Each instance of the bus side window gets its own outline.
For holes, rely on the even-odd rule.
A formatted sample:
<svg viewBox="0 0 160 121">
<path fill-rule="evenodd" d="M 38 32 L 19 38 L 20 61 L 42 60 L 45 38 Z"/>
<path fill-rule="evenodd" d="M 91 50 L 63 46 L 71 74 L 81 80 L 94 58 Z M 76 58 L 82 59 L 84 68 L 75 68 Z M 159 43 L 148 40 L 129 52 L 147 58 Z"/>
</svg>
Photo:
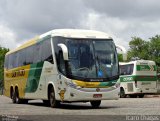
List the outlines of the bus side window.
<svg viewBox="0 0 160 121">
<path fill-rule="evenodd" d="M 42 61 L 47 61 L 51 63 L 54 63 L 53 60 L 52 52 L 50 39 L 43 41 L 42 44 L 41 49 Z"/>
<path fill-rule="evenodd" d="M 8 68 L 8 64 L 9 66 L 8 59 L 9 55 L 6 55 L 5 57 L 5 61 L 4 66 L 7 70 Z"/>
<path fill-rule="evenodd" d="M 11 55 L 10 53 L 8 63 L 8 67 L 9 69 L 13 68 L 13 62 L 14 58 L 12 53 Z"/>
<path fill-rule="evenodd" d="M 42 44 L 40 43 L 39 43 L 35 45 L 34 50 L 34 56 L 33 63 L 37 63 L 42 61 L 41 56 L 41 48 Z"/>
<path fill-rule="evenodd" d="M 26 65 L 31 64 L 33 63 L 34 55 L 34 51 L 33 53 L 34 49 L 34 46 L 29 46 L 31 47 L 26 48 Z"/>
</svg>

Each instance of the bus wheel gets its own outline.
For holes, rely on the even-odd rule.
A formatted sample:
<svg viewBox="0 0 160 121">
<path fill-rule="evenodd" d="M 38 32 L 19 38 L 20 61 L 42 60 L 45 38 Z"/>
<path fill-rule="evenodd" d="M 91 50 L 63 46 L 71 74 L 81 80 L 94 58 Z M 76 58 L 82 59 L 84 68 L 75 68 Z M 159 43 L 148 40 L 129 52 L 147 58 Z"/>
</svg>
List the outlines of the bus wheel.
<svg viewBox="0 0 160 121">
<path fill-rule="evenodd" d="M 99 101 L 90 101 L 92 107 L 94 108 L 98 108 L 100 106 L 101 102 L 101 100 L 97 100 Z"/>
<path fill-rule="evenodd" d="M 125 92 L 123 88 L 120 88 L 120 98 L 126 98 L 126 96 Z"/>
<path fill-rule="evenodd" d="M 17 103 L 16 102 L 15 92 L 13 90 L 11 93 L 11 98 L 13 103 Z"/>
<path fill-rule="evenodd" d="M 60 103 L 60 102 L 55 99 L 55 95 L 54 88 L 51 88 L 50 91 L 49 99 L 50 103 L 50 106 L 53 108 L 59 107 Z"/>
<path fill-rule="evenodd" d="M 23 100 L 19 98 L 19 93 L 18 89 L 19 88 L 15 89 L 14 96 L 13 96 L 15 103 L 19 104 L 24 102 L 23 101 Z M 25 103 L 28 103 L 28 101 L 27 99 Z"/>
</svg>

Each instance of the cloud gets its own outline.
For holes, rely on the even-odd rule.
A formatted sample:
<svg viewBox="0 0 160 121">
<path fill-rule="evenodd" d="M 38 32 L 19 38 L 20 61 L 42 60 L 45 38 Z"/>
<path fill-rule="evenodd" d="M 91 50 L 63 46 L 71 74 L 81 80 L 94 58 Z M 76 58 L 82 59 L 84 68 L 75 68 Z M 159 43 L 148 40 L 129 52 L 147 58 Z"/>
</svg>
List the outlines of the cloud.
<svg viewBox="0 0 160 121">
<path fill-rule="evenodd" d="M 1 0 L 0 4 L 4 4 L 0 11 L 3 11 L 3 13 L 0 13 L 1 18 L 3 18 L 3 22 L 5 21 L 9 27 L 10 28 L 14 30 L 17 35 L 18 40 L 20 40 L 24 38 L 31 38 L 36 35 L 38 34 L 38 35 L 53 29 L 60 28 L 75 28 L 79 23 L 83 17 L 85 17 L 86 8 L 84 7 L 82 2 L 80 1 L 82 0 L 72 0 L 68 1 L 64 0 L 47 0 L 43 1 L 35 0 L 16 0 L 12 1 L 8 0 L 7 1 Z"/>
<path fill-rule="evenodd" d="M 129 41 L 132 39 L 130 38 L 135 36 L 140 37 L 146 40 L 151 37 L 156 35 L 160 33 L 160 19 L 159 19 L 152 21 L 140 21 L 137 19 L 130 20 L 122 19 L 118 17 L 115 17 L 104 14 L 100 14 L 96 12 L 93 11 L 86 17 L 87 18 L 82 21 L 81 26 L 85 27 L 83 28 L 98 30 L 103 31 L 107 33 L 114 39 L 116 44 L 124 46 L 127 49 L 129 49 Z"/>
<path fill-rule="evenodd" d="M 0 8 L 0 21 L 1 31 L 8 33 L 12 33 L 12 36 L 8 36 L 8 41 L 4 41 L 0 41 L 0 44 L 8 46 L 9 48 L 13 48 L 27 40 L 50 30 L 60 28 L 81 28 L 98 30 L 103 31 L 111 35 L 117 44 L 119 44 L 127 48 L 129 48 L 128 44 L 131 39 L 131 37 L 136 36 L 140 37 L 144 39 L 147 39 L 160 33 L 160 18 L 159 14 L 160 8 L 160 1 L 156 0 L 95 0 L 68 0 L 70 1 L 62 0 L 47 0 L 43 1 L 35 0 L 1 0 L 0 3 L 1 7 Z M 1 38 L 5 38 L 5 34 L 1 34 Z M 12 40 L 12 46 L 9 44 Z"/>
<path fill-rule="evenodd" d="M 100 14 L 105 14 L 109 16 L 122 18 L 125 19 L 143 19 L 141 18 L 146 19 L 146 17 L 149 21 L 149 19 L 153 20 L 154 18 L 156 19 L 158 15 L 159 17 L 160 5 L 160 1 L 154 0 L 100 0 L 102 1 L 96 0 L 84 0 L 84 5 L 85 3 L 86 7 L 91 9 Z"/>
<path fill-rule="evenodd" d="M 0 46 L 8 48 L 13 48 L 13 45 L 16 45 L 16 41 L 14 40 L 16 40 L 16 36 L 15 35 L 10 29 L 5 26 L 0 25 Z"/>
</svg>

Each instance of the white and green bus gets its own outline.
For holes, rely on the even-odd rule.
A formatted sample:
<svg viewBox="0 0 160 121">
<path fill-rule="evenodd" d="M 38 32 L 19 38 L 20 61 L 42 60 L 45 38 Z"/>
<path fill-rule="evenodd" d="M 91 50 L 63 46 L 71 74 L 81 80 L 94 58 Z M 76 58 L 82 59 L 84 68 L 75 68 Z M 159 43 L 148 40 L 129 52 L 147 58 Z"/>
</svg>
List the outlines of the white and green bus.
<svg viewBox="0 0 160 121">
<path fill-rule="evenodd" d="M 7 53 L 5 57 L 4 74 L 4 89 L 5 95 L 11 98 L 14 103 L 27 103 L 31 99 L 42 99 L 44 103 L 49 103 L 51 107 L 56 107 L 60 105 L 60 102 L 90 102 L 93 107 L 99 107 L 101 103 L 101 100 L 115 100 L 119 98 L 119 86 L 117 83 L 119 76 L 119 66 L 117 56 L 116 48 L 113 40 L 108 34 L 101 32 L 89 30 L 63 29 L 57 29 L 46 33 L 34 38 L 21 46 Z"/>
<path fill-rule="evenodd" d="M 120 85 L 120 97 L 126 97 L 128 94 L 131 97 L 140 97 L 140 98 L 144 97 L 145 94 L 153 94 L 157 93 L 157 72 L 156 65 L 154 61 L 146 60 L 138 60 L 134 61 L 128 62 L 123 62 L 119 63 L 120 67 L 120 79 L 119 77 Z"/>
</svg>

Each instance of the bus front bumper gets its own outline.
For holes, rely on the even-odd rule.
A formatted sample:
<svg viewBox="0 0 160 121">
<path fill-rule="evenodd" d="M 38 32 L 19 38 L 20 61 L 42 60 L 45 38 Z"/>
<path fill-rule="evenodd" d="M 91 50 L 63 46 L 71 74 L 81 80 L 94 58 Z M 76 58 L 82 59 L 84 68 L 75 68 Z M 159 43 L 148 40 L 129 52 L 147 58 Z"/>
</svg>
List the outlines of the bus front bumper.
<svg viewBox="0 0 160 121">
<path fill-rule="evenodd" d="M 67 95 L 65 95 L 64 101 L 85 101 L 100 100 L 115 100 L 119 99 L 119 87 L 117 88 L 110 87 L 108 88 L 82 88 L 78 89 L 72 88 L 69 87 L 69 91 Z"/>
</svg>

